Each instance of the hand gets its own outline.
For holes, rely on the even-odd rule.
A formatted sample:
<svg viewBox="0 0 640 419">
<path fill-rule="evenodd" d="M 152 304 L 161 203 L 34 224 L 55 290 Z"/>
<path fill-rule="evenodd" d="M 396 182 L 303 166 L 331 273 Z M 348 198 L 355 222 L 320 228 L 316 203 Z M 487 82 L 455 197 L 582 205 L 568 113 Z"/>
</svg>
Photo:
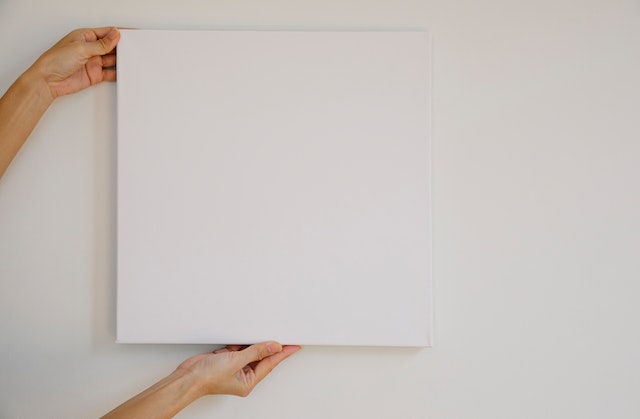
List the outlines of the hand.
<svg viewBox="0 0 640 419">
<path fill-rule="evenodd" d="M 282 361 L 299 350 L 300 346 L 291 345 L 283 346 L 276 342 L 263 342 L 246 347 L 238 345 L 230 345 L 209 353 L 197 355 L 186 360 L 178 367 L 176 371 L 184 371 L 192 374 L 200 384 L 202 395 L 213 394 L 225 394 L 236 395 L 244 397 L 248 395 L 258 383 Z"/>
<path fill-rule="evenodd" d="M 50 91 L 52 100 L 59 96 L 65 95 L 76 92 L 103 81 L 114 81 L 116 77 L 116 61 L 115 48 L 120 38 L 120 34 L 117 28 L 113 27 L 90 29 L 80 29 L 72 31 L 42 55 L 31 68 L 45 81 Z"/>
</svg>

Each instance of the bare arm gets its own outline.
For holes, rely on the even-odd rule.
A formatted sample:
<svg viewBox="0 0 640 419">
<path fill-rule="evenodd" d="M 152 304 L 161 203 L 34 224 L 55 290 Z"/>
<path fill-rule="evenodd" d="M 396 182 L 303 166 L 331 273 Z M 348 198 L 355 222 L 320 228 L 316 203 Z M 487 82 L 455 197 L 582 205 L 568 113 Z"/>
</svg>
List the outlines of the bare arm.
<svg viewBox="0 0 640 419">
<path fill-rule="evenodd" d="M 46 52 L 24 73 L 20 76 L 0 99 L 0 179 L 26 140 L 41 117 L 56 97 L 76 92 L 103 81 L 112 81 L 116 79 L 115 67 L 116 61 L 114 49 L 119 39 L 119 31 L 115 28 L 81 29 L 71 32 Z"/>
<path fill-rule="evenodd" d="M 25 72 L 9 89 L 0 100 L 0 177 L 3 175 L 10 163 L 26 140 L 40 118 L 52 102 L 48 89 L 36 75 L 31 72 Z"/>
<path fill-rule="evenodd" d="M 213 352 L 195 356 L 185 361 L 171 374 L 149 388 L 105 415 L 102 419 L 131 418 L 171 418 L 190 403 L 203 396 L 214 394 L 228 394 L 242 396 L 247 396 L 256 385 L 279 363 L 300 349 L 299 346 L 282 346 L 275 342 L 266 342 L 250 346 L 244 349 L 239 346 L 231 345 Z"/>
</svg>

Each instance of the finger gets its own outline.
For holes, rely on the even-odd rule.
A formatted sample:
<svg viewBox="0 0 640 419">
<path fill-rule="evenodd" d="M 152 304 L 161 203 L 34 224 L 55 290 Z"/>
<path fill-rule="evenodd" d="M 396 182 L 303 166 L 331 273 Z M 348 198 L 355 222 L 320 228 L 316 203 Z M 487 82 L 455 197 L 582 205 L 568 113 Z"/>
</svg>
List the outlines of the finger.
<svg viewBox="0 0 640 419">
<path fill-rule="evenodd" d="M 260 382 L 264 378 L 281 362 L 302 348 L 296 345 L 283 346 L 283 350 L 262 360 L 254 367 L 254 369 L 256 380 L 256 384 Z"/>
<path fill-rule="evenodd" d="M 282 347 L 279 343 L 271 341 L 272 342 L 265 342 L 259 343 L 252 345 L 245 349 L 238 352 L 238 362 L 243 366 L 244 366 L 256 361 L 259 361 L 267 357 L 282 351 Z"/>
<path fill-rule="evenodd" d="M 84 43 L 84 51 L 87 56 L 88 57 L 100 55 L 105 55 L 111 52 L 116 46 L 120 38 L 120 33 L 117 28 L 113 27 L 105 36 L 101 37 L 94 41 Z"/>
<path fill-rule="evenodd" d="M 115 67 L 116 65 L 117 59 L 115 54 L 110 54 L 102 56 L 102 66 L 105 67 Z"/>
<path fill-rule="evenodd" d="M 102 38 L 108 35 L 113 29 L 118 29 L 111 26 L 108 27 L 94 28 L 89 29 L 87 32 L 91 32 L 95 34 L 95 38 L 91 39 L 85 39 L 88 41 L 94 41 L 94 40 Z"/>
<path fill-rule="evenodd" d="M 108 81 L 112 82 L 117 80 L 117 74 L 115 69 L 111 68 L 106 68 L 102 70 L 102 80 L 104 81 Z"/>
<path fill-rule="evenodd" d="M 67 34 L 61 41 L 69 41 L 67 42 L 78 41 L 93 42 L 108 35 L 114 28 L 112 25 L 108 27 L 94 28 L 83 28 L 74 30 Z"/>
<path fill-rule="evenodd" d="M 214 354 L 230 352 L 236 352 L 246 348 L 246 346 L 238 345 L 226 345 L 225 347 L 217 349 L 211 352 L 215 353 Z"/>
</svg>

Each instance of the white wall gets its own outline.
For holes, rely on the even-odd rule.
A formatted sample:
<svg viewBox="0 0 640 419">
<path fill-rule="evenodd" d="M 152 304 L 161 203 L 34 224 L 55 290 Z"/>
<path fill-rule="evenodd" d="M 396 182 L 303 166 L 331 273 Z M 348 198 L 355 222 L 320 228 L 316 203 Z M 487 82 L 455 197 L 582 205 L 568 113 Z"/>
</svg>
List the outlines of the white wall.
<svg viewBox="0 0 640 419">
<path fill-rule="evenodd" d="M 391 0 L 228 0 L 164 2 L 133 0 L 89 1 L 3 0 L 0 4 L 0 88 L 4 90 L 44 49 L 74 27 L 108 25 L 153 28 L 430 28 L 434 44 L 433 91 L 435 348 L 423 350 L 368 348 L 307 347 L 276 370 L 249 398 L 208 397 L 187 408 L 179 417 L 280 418 L 640 418 L 640 336 L 638 295 L 640 291 L 640 80 L 640 4 L 637 0 L 447 1 Z M 115 85 L 104 85 L 55 102 L 0 182 L 0 418 L 95 418 L 166 374 L 186 357 L 211 348 L 204 346 L 127 346 L 114 344 L 115 320 Z"/>
</svg>

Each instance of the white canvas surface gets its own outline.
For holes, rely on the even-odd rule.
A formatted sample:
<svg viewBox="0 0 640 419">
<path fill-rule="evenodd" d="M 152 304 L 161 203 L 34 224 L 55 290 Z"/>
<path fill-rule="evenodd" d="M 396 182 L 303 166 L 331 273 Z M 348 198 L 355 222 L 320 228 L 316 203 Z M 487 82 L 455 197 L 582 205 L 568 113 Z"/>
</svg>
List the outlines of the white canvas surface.
<svg viewBox="0 0 640 419">
<path fill-rule="evenodd" d="M 427 346 L 431 345 L 431 276 L 429 97 L 430 68 L 428 35 L 423 32 L 275 32 L 123 30 L 118 50 L 118 276 L 117 338 L 120 343 L 248 343 L 274 339 L 283 343 L 313 345 Z"/>
</svg>

